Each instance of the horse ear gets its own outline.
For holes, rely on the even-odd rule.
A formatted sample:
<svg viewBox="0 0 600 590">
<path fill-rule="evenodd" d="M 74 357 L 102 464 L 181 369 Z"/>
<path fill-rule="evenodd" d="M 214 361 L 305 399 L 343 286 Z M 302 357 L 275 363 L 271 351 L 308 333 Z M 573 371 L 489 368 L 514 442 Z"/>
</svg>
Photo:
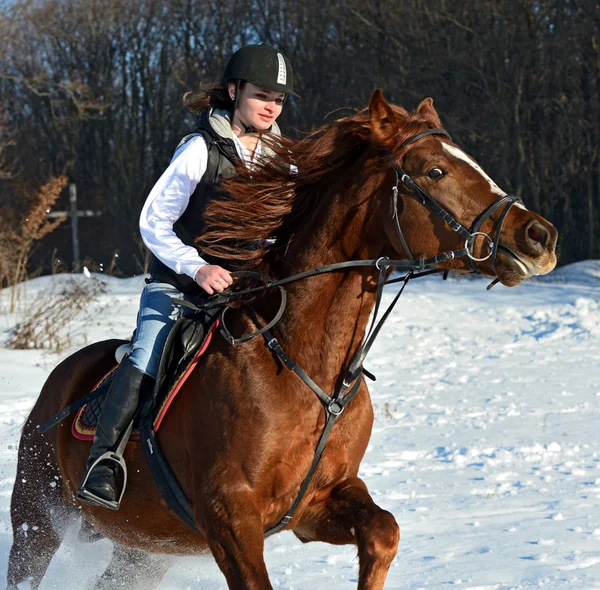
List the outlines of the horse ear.
<svg viewBox="0 0 600 590">
<path fill-rule="evenodd" d="M 443 126 L 438 115 L 438 114 L 433 105 L 433 99 L 429 97 L 423 100 L 419 105 L 417 109 L 417 114 L 437 128 L 443 128 Z"/>
<path fill-rule="evenodd" d="M 384 97 L 381 89 L 376 89 L 371 97 L 369 105 L 369 110 L 370 120 L 373 138 L 377 143 L 386 144 L 397 134 L 400 122 L 398 117 Z"/>
</svg>

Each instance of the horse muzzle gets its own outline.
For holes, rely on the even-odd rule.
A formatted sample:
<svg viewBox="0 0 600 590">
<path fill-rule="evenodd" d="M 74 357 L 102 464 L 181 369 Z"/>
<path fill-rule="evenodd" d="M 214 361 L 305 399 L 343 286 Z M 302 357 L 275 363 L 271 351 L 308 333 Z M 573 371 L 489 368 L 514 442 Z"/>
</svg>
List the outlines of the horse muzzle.
<svg viewBox="0 0 600 590">
<path fill-rule="evenodd" d="M 533 276 L 547 274 L 557 265 L 556 248 L 558 233 L 555 227 L 549 222 L 541 217 L 528 211 L 529 219 L 516 230 L 512 236 L 509 228 L 505 229 L 498 245 L 497 276 L 501 283 L 507 286 L 514 286 Z"/>
</svg>

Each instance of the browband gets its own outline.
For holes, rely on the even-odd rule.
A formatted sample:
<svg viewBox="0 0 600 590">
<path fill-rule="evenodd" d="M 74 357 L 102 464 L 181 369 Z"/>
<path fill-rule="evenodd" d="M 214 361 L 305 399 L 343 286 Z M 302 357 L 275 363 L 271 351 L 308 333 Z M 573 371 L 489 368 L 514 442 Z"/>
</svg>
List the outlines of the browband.
<svg viewBox="0 0 600 590">
<path fill-rule="evenodd" d="M 449 133 L 443 129 L 439 128 L 435 128 L 431 129 L 428 129 L 419 133 L 405 141 L 398 149 L 399 151 L 410 145 L 425 136 L 432 135 L 441 135 L 446 137 L 452 141 L 452 139 Z"/>
</svg>

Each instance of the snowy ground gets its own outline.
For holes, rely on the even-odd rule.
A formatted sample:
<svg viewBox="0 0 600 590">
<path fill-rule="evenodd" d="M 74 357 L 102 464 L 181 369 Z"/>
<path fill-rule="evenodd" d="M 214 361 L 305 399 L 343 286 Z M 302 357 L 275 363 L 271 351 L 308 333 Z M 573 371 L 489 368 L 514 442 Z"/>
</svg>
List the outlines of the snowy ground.
<svg viewBox="0 0 600 590">
<path fill-rule="evenodd" d="M 402 529 L 401 546 L 389 574 L 386 588 L 405 589 L 458 587 L 463 589 L 600 588 L 600 296 L 600 262 L 590 261 L 559 269 L 547 278 L 509 290 L 500 286 L 486 293 L 484 281 L 427 279 L 410 285 L 365 364 L 379 379 L 370 386 L 376 411 L 375 429 L 361 471 L 377 503 L 394 513 Z M 70 351 L 58 355 L 35 351 L 0 350 L 0 579 L 4 579 L 11 536 L 8 512 L 20 428 L 49 370 Z M 354 548 L 320 544 L 302 545 L 288 532 L 266 542 L 266 558 L 274 587 L 291 590 L 351 589 L 356 586 L 357 568 Z M 42 588 L 89 588 L 110 557 L 111 544 L 104 540 L 91 545 L 78 544 L 74 530 L 52 563 Z M 74 334 L 72 345 L 114 336 L 127 337 L 133 328 L 142 281 L 109 279 L 109 290 L 97 305 L 106 309 L 90 328 Z M 226 589 L 225 583 L 212 560 L 185 558 L 172 568 L 160 589 Z M 65 276 L 32 280 L 27 286 L 28 301 Z M 12 322 L 7 313 L 0 314 L 0 335 Z M 6 312 L 6 303 L 0 300 L 0 311 Z"/>
</svg>

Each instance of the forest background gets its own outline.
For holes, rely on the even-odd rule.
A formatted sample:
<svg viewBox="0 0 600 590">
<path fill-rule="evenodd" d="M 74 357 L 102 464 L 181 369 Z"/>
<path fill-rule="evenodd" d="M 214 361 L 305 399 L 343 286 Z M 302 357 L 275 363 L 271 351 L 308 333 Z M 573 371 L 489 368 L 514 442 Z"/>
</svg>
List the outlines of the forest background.
<svg viewBox="0 0 600 590">
<path fill-rule="evenodd" d="M 148 258 L 137 228 L 138 215 L 149 190 L 165 168 L 179 139 L 188 132 L 195 118 L 180 103 L 185 91 L 218 79 L 231 52 L 247 43 L 268 42 L 283 51 L 294 64 L 295 86 L 302 100 L 289 100 L 280 121 L 287 135 L 310 130 L 343 113 L 339 107 L 365 107 L 374 88 L 382 88 L 387 99 L 412 111 L 425 96 L 432 96 L 446 128 L 465 150 L 475 156 L 496 182 L 553 222 L 560 230 L 559 263 L 600 257 L 600 4 L 595 0 L 230 0 L 218 2 L 203 0 L 52 0 L 22 1 L 0 0 L 0 287 L 35 273 L 73 269 L 70 221 L 54 227 L 43 218 L 47 209 L 69 209 L 68 183 L 76 183 L 79 208 L 101 212 L 100 216 L 79 219 L 80 261 L 91 269 L 131 276 L 146 271 Z"/>
</svg>

